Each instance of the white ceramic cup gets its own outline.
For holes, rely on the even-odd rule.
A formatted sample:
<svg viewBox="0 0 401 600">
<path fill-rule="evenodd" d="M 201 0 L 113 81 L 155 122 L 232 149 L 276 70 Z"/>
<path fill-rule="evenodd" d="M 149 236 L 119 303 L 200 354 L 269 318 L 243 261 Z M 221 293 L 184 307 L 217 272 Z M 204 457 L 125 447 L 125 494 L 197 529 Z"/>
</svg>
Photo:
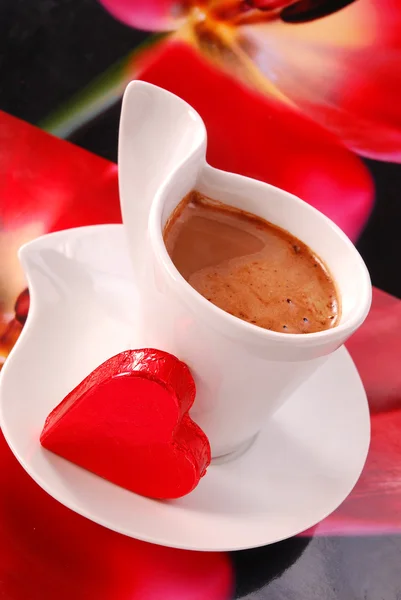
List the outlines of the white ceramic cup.
<svg viewBox="0 0 401 600">
<path fill-rule="evenodd" d="M 358 329 L 368 314 L 371 301 L 371 283 L 365 264 L 350 240 L 331 220 L 302 200 L 277 188 L 252 179 L 214 169 L 206 163 L 206 132 L 200 116 L 185 102 L 164 90 L 137 80 L 128 86 L 124 97 L 120 128 L 119 157 L 120 196 L 124 223 L 141 297 L 142 325 L 140 336 L 143 345 L 158 348 L 172 353 L 188 364 L 196 381 L 197 395 L 191 415 L 209 437 L 214 458 L 239 452 L 250 444 L 265 422 L 316 369 Z M 168 256 L 163 240 L 163 228 L 168 218 L 185 195 L 192 189 L 232 206 L 255 214 L 288 231 L 308 245 L 326 264 L 335 280 L 341 300 L 342 312 L 338 326 L 325 331 L 309 334 L 287 334 L 266 330 L 232 316 L 205 299 L 184 280 Z"/>
</svg>

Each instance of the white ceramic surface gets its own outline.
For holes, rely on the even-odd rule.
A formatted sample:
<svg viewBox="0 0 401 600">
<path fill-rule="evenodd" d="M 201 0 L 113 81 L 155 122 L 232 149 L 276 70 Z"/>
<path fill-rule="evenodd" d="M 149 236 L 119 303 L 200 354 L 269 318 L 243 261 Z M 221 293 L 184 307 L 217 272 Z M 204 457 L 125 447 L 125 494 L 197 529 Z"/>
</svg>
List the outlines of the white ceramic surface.
<svg viewBox="0 0 401 600">
<path fill-rule="evenodd" d="M 122 350 L 138 347 L 138 289 L 129 258 L 122 226 L 97 226 L 55 233 L 33 241 L 21 250 L 21 259 L 31 290 L 31 307 L 26 325 L 1 374 L 0 389 L 0 416 L 3 432 L 12 450 L 25 469 L 52 496 L 75 511 L 114 530 L 139 539 L 175 547 L 202 550 L 231 550 L 268 544 L 291 536 L 313 525 L 335 509 L 349 493 L 362 469 L 369 445 L 369 416 L 365 392 L 353 363 L 343 347 L 335 352 L 321 369 L 306 382 L 266 424 L 253 446 L 241 457 L 223 464 L 213 464 L 195 492 L 177 502 L 158 502 L 135 495 L 104 480 L 45 450 L 39 445 L 39 438 L 46 416 L 74 386 L 102 361 Z M 244 400 L 248 403 L 253 399 L 248 395 Z"/>
<path fill-rule="evenodd" d="M 290 194 L 261 182 L 214 169 L 205 162 L 206 132 L 201 118 L 188 104 L 165 90 L 137 80 L 128 85 L 123 102 L 119 143 L 119 175 L 122 212 L 141 302 L 140 328 L 137 333 L 141 345 L 158 347 L 178 356 L 189 365 L 199 390 L 193 416 L 209 437 L 214 457 L 229 454 L 248 442 L 283 403 L 364 321 L 371 304 L 371 284 L 365 265 L 353 245 L 338 227 L 314 208 Z M 164 224 L 181 199 L 193 188 L 225 203 L 258 215 L 289 231 L 306 243 L 325 261 L 335 278 L 342 299 L 342 317 L 338 327 L 322 332 L 306 335 L 287 334 L 268 331 L 234 317 L 218 308 L 201 296 L 181 277 L 168 256 L 162 238 Z"/>
</svg>

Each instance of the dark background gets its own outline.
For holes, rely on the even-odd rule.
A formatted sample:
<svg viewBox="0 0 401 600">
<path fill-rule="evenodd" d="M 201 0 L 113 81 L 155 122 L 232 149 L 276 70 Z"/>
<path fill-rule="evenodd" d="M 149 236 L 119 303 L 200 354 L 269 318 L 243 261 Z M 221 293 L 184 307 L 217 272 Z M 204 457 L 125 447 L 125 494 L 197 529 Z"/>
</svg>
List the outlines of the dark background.
<svg viewBox="0 0 401 600">
<path fill-rule="evenodd" d="M 0 108 L 16 116 L 35 124 L 42 119 L 134 48 L 146 38 L 148 34 L 127 27 L 113 19 L 95 0 L 0 0 Z M 374 285 L 401 298 L 401 241 L 398 236 L 401 223 L 401 166 L 365 160 L 376 183 L 376 205 L 368 225 L 359 242 L 358 246 L 369 268 Z M 83 147 L 112 160 L 116 160 L 118 123 L 120 107 L 119 103 L 107 111 L 100 117 L 74 134 L 71 140 Z"/>
</svg>

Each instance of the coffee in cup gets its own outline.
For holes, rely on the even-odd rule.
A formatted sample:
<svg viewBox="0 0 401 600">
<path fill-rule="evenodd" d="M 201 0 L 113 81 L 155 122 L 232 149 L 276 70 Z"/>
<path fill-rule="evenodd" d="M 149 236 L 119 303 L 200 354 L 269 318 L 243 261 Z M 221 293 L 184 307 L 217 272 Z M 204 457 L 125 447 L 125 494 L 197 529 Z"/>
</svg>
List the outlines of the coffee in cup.
<svg viewBox="0 0 401 600">
<path fill-rule="evenodd" d="M 257 216 L 208 198 L 196 191 L 191 191 L 179 204 L 167 222 L 163 234 L 165 245 L 174 265 L 191 286 L 211 302 L 228 313 L 262 328 L 283 333 L 312 333 L 332 328 L 338 324 L 340 317 L 340 301 L 333 278 L 323 261 L 304 243 L 288 232 Z"/>
</svg>

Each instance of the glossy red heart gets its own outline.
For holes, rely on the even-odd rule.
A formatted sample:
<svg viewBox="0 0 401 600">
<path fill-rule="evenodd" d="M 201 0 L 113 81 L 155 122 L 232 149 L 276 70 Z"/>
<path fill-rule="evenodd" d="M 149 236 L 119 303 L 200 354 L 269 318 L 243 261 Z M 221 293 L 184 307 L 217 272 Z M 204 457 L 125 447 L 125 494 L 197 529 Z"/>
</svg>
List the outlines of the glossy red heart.
<svg viewBox="0 0 401 600">
<path fill-rule="evenodd" d="M 45 448 L 110 481 L 141 495 L 161 499 L 178 498 L 191 492 L 205 473 L 211 459 L 210 446 L 206 435 L 191 419 L 188 413 L 195 399 L 195 384 L 188 367 L 178 359 L 170 354 L 155 349 L 142 349 L 123 352 L 104 362 L 79 384 L 47 417 L 40 441 Z"/>
</svg>

